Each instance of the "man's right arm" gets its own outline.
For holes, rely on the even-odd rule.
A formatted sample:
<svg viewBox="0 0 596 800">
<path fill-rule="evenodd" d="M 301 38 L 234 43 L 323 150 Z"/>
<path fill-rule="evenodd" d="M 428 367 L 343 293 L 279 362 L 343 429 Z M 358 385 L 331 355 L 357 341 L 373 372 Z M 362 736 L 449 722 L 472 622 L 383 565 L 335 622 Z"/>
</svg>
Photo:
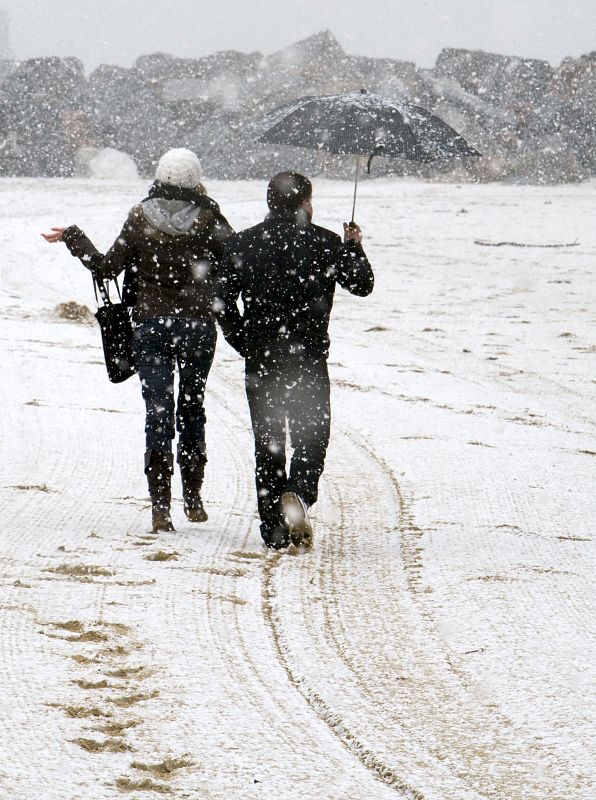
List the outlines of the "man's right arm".
<svg viewBox="0 0 596 800">
<path fill-rule="evenodd" d="M 344 242 L 341 244 L 337 236 L 338 247 L 335 259 L 335 278 L 342 287 L 351 293 L 358 296 L 366 296 L 372 292 L 374 285 L 374 273 L 361 244 L 362 234 L 358 226 L 351 226 L 344 222 Z"/>
</svg>

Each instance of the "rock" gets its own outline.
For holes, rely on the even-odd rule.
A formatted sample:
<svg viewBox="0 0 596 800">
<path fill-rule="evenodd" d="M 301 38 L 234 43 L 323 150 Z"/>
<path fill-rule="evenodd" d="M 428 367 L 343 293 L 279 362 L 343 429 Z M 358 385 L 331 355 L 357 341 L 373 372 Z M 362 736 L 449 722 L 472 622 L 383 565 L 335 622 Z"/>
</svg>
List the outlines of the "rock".
<svg viewBox="0 0 596 800">
<path fill-rule="evenodd" d="M 85 87 L 85 82 L 82 63 L 76 59 L 39 58 L 17 63 L 0 85 L 0 101 L 4 110 L 3 141 L 0 145 L 0 175 L 65 176 L 72 174 L 75 148 L 69 132 L 69 115 L 80 107 Z"/>
<path fill-rule="evenodd" d="M 138 180 L 138 175 L 136 165 L 131 157 L 126 153 L 110 148 L 99 148 L 86 146 L 79 149 L 75 155 L 74 174 L 78 177 L 117 180 Z"/>
<path fill-rule="evenodd" d="M 93 119 L 99 145 L 128 153 L 137 164 L 140 174 L 152 175 L 158 159 L 165 150 L 178 145 L 179 129 L 171 111 L 160 98 L 154 86 L 146 81 L 140 73 L 133 69 L 102 65 L 90 75 L 87 96 L 87 106 Z"/>
</svg>

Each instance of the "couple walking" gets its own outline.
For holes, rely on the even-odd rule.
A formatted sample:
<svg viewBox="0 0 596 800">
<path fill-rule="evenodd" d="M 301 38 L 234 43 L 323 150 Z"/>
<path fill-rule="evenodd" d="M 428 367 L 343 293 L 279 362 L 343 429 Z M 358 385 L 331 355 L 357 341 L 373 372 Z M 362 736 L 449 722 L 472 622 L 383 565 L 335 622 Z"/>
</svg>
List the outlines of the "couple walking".
<svg viewBox="0 0 596 800">
<path fill-rule="evenodd" d="M 124 298 L 133 308 L 133 346 L 146 408 L 146 439 L 145 468 L 152 505 L 153 532 L 173 530 L 170 514 L 173 465 L 172 442 L 178 429 L 177 460 L 181 475 L 185 515 L 192 522 L 208 519 L 200 496 L 206 461 L 204 388 L 214 356 L 217 319 L 229 344 L 245 359 L 246 389 L 255 443 L 257 501 L 264 545 L 276 549 L 313 542 L 308 508 L 315 503 L 330 435 L 330 403 L 327 358 L 329 345 L 328 326 L 336 282 L 355 295 L 364 296 L 372 292 L 374 276 L 362 247 L 360 228 L 344 223 L 344 237 L 313 224 L 312 185 L 306 177 L 294 172 L 282 172 L 270 180 L 266 193 L 269 212 L 262 223 L 236 234 L 202 185 L 200 160 L 190 150 L 174 149 L 161 156 L 148 197 L 132 208 L 114 245 L 103 256 L 78 227 L 55 228 L 43 237 L 50 242 L 62 241 L 98 279 L 114 278 L 124 271 Z M 286 435 L 288 428 L 293 452 L 288 471 L 286 467 Z M 177 403 L 174 397 L 174 371 L 178 366 L 179 388 Z"/>
</svg>

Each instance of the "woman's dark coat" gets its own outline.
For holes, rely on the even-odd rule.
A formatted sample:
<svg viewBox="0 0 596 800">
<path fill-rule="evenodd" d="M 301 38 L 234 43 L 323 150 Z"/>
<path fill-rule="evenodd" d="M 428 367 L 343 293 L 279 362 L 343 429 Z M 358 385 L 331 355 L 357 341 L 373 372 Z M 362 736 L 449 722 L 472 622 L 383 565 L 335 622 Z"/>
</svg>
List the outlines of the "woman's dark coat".
<svg viewBox="0 0 596 800">
<path fill-rule="evenodd" d="M 155 317 L 177 317 L 203 319 L 212 317 L 214 275 L 226 244 L 233 232 L 214 201 L 193 191 L 169 192 L 158 184 L 157 192 L 154 186 L 149 198 L 132 208 L 117 239 L 105 255 L 101 254 L 83 232 L 75 226 L 65 229 L 63 239 L 72 255 L 77 257 L 100 279 L 115 278 L 125 269 L 128 284 L 132 279 L 136 285 L 133 317 L 138 320 Z M 188 197 L 195 198 L 188 203 Z"/>
</svg>

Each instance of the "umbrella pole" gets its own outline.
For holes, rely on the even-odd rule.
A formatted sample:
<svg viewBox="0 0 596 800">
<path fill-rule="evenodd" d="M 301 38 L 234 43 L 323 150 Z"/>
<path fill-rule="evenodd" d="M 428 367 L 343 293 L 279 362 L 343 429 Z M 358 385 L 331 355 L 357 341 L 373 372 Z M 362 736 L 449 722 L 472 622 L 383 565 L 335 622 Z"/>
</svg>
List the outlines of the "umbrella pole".
<svg viewBox="0 0 596 800">
<path fill-rule="evenodd" d="M 357 190 L 359 174 L 360 158 L 358 154 L 356 164 L 356 172 L 354 190 L 352 215 L 350 225 L 354 227 L 354 220 Z"/>
</svg>

